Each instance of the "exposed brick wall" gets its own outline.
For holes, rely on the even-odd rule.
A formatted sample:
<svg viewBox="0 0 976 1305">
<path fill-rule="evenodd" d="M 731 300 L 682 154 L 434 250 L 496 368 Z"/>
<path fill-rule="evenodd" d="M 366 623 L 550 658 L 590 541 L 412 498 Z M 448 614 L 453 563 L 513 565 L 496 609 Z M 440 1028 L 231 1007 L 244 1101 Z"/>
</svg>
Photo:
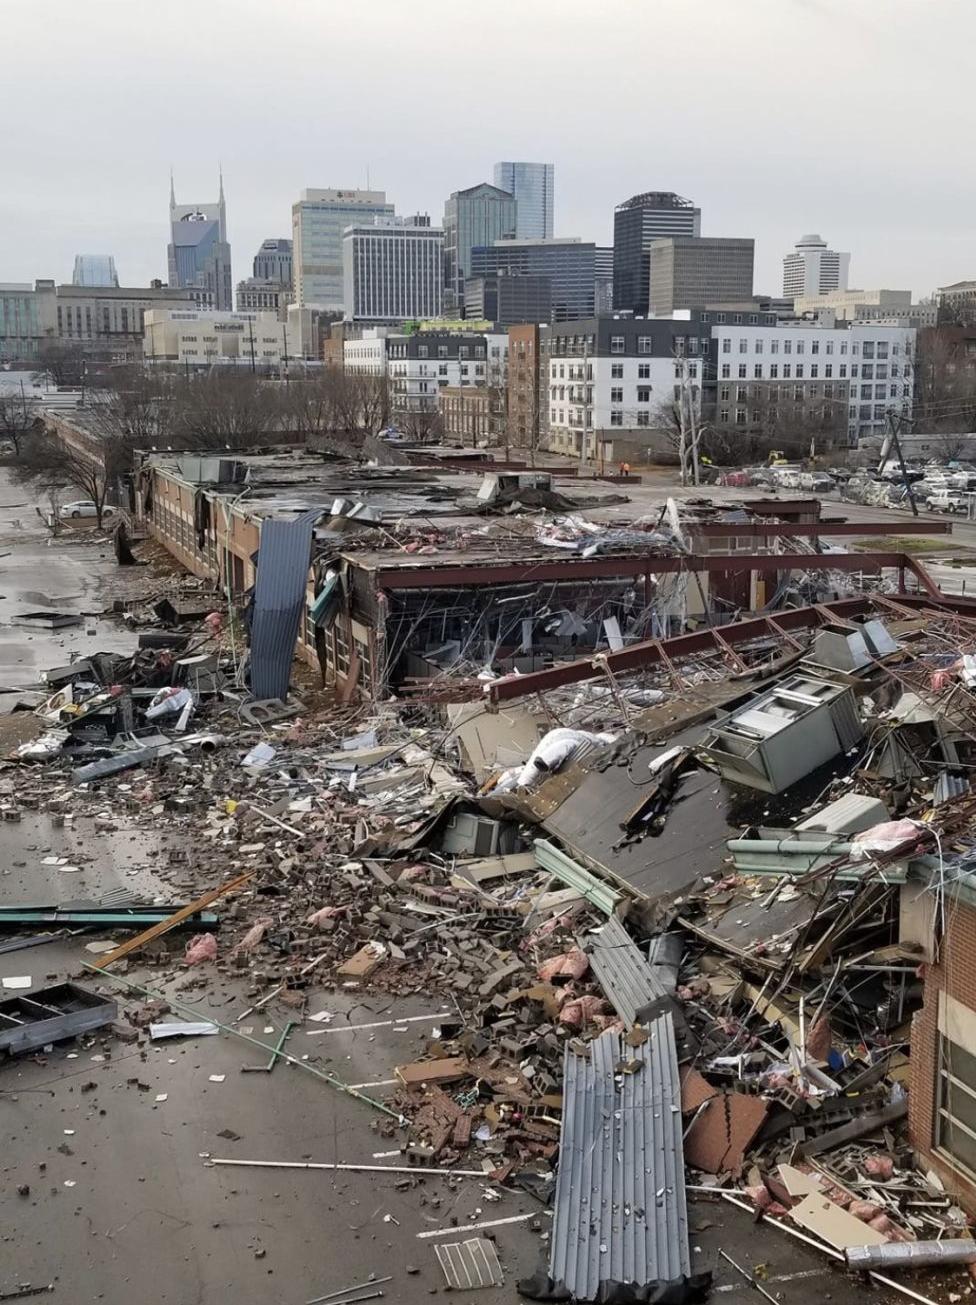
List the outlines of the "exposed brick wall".
<svg viewBox="0 0 976 1305">
<path fill-rule="evenodd" d="M 936 1115 L 939 992 L 944 991 L 971 1010 L 976 1011 L 976 908 L 950 901 L 946 934 L 943 940 L 938 964 L 926 967 L 923 1008 L 914 1016 L 911 1033 L 909 1115 L 910 1139 L 923 1165 L 931 1168 L 941 1177 L 947 1188 L 969 1213 L 976 1214 L 976 1182 L 934 1150 Z"/>
</svg>

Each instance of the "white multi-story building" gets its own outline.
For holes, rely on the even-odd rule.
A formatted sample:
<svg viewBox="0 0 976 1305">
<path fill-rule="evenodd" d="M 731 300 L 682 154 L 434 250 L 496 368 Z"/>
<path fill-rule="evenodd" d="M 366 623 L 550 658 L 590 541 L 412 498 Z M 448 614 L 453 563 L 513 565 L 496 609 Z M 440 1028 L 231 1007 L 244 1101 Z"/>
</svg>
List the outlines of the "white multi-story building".
<svg viewBox="0 0 976 1305">
<path fill-rule="evenodd" d="M 817 234 L 805 234 L 796 244 L 794 250 L 783 259 L 783 296 L 794 299 L 799 296 L 818 295 L 839 290 L 846 290 L 848 285 L 850 254 L 829 249 L 821 236 Z"/>
<path fill-rule="evenodd" d="M 773 391 L 810 408 L 821 407 L 825 419 L 832 410 L 836 429 L 843 429 L 845 412 L 848 443 L 884 430 L 889 411 L 910 417 L 912 408 L 916 332 L 914 328 L 858 322 L 831 327 L 808 323 L 754 326 L 720 324 L 712 327 L 717 389 L 715 418 L 719 427 L 753 427 L 757 406 L 770 404 Z"/>
<path fill-rule="evenodd" d="M 144 357 L 147 362 L 158 364 L 166 363 L 195 368 L 230 365 L 246 366 L 255 370 L 277 368 L 281 363 L 284 344 L 282 325 L 273 313 L 229 313 L 154 309 L 145 312 Z"/>
<path fill-rule="evenodd" d="M 296 303 L 300 308 L 313 307 L 333 312 L 342 311 L 344 306 L 342 235 L 345 229 L 353 223 L 371 221 L 374 216 L 393 216 L 394 206 L 386 201 L 385 192 L 350 189 L 305 189 L 292 209 L 293 231 L 293 283 Z"/>
<path fill-rule="evenodd" d="M 441 314 L 443 278 L 443 231 L 412 219 L 376 218 L 373 224 L 359 224 L 347 227 L 343 234 L 344 301 L 346 318 L 352 320 L 400 322 L 407 320 L 436 318 Z"/>
<path fill-rule="evenodd" d="M 606 433 L 659 429 L 670 424 L 670 409 L 683 395 L 701 412 L 711 344 L 711 328 L 701 313 L 686 312 L 680 317 L 653 320 L 620 316 L 583 319 L 540 328 L 540 350 L 543 355 L 548 394 L 548 445 L 555 451 L 580 454 L 584 439 L 592 452 L 597 431 L 601 441 Z"/>
<path fill-rule="evenodd" d="M 363 329 L 358 337 L 343 340 L 343 367 L 348 372 L 360 374 L 383 375 L 387 374 L 387 346 L 388 328 L 379 327 Z"/>
<path fill-rule="evenodd" d="M 395 412 L 436 411 L 439 391 L 446 387 L 478 386 L 505 389 L 507 385 L 508 334 L 455 332 L 431 330 L 405 335 L 391 333 L 386 342 L 392 406 Z"/>
</svg>

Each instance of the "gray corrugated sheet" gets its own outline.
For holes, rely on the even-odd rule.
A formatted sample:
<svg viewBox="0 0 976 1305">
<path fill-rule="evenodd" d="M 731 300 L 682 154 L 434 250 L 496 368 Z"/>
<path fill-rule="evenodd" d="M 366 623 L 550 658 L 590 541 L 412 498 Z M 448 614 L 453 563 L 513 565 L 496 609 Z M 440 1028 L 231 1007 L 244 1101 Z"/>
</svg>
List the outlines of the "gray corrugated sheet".
<svg viewBox="0 0 976 1305">
<path fill-rule="evenodd" d="M 608 1031 L 590 1043 L 588 1058 L 566 1048 L 563 1096 L 564 1104 L 549 1272 L 551 1280 L 568 1288 L 574 1300 L 588 1302 L 596 1299 L 602 1281 L 645 1285 L 678 1280 L 689 1273 L 689 1252 L 678 1072 L 672 1016 L 664 1013 L 650 1025 L 648 1041 L 636 1049 L 624 1045 L 618 1032 Z M 642 1068 L 615 1079 L 615 1067 L 621 1061 L 640 1060 Z"/>
<path fill-rule="evenodd" d="M 933 799 L 934 805 L 939 805 L 958 797 L 969 791 L 970 784 L 968 779 L 951 775 L 946 771 L 941 771 L 934 787 Z"/>
<path fill-rule="evenodd" d="M 322 514 L 322 509 L 314 509 L 292 520 L 270 518 L 263 521 L 258 556 L 251 631 L 251 691 L 257 699 L 277 698 L 284 699 L 287 695 L 296 641 L 304 608 L 311 553 L 313 523 Z"/>
<path fill-rule="evenodd" d="M 660 979 L 618 919 L 612 915 L 601 928 L 586 937 L 584 945 L 594 973 L 608 999 L 627 1026 L 645 1023 L 668 1005 L 668 994 Z"/>
</svg>

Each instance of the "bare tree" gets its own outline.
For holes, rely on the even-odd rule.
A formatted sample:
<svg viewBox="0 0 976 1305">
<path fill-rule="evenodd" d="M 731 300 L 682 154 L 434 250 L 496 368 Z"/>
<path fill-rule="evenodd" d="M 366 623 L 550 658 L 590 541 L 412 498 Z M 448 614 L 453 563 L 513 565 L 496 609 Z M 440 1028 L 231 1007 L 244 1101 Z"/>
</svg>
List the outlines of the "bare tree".
<svg viewBox="0 0 976 1305">
<path fill-rule="evenodd" d="M 0 440 L 11 443 L 15 457 L 21 456 L 22 442 L 33 432 L 43 424 L 38 414 L 37 398 L 27 395 L 23 390 L 19 393 L 13 392 L 0 392 Z"/>
<path fill-rule="evenodd" d="M 39 351 L 39 365 L 35 373 L 35 378 L 59 387 L 69 387 L 81 385 L 84 376 L 85 366 L 85 356 L 81 346 L 66 340 L 50 339 L 42 342 Z"/>
<path fill-rule="evenodd" d="M 914 415 L 916 429 L 940 433 L 976 432 L 976 357 L 968 353 L 973 333 L 957 327 L 940 327 L 920 331 L 915 370 L 916 396 Z"/>
<path fill-rule="evenodd" d="M 440 413 L 435 409 L 412 409 L 397 413 L 396 418 L 399 429 L 409 438 L 422 443 L 434 443 L 443 436 L 443 422 Z"/>
<path fill-rule="evenodd" d="M 46 428 L 35 433 L 25 444 L 21 455 L 11 468 L 16 479 L 33 484 L 48 495 L 53 503 L 57 503 L 62 491 L 70 487 L 78 491 L 94 505 L 97 528 L 101 529 L 108 491 L 118 468 L 121 449 L 105 449 L 100 453 L 83 451 L 81 444 L 68 443 L 52 430 Z"/>
<path fill-rule="evenodd" d="M 172 395 L 171 437 L 174 447 L 186 449 L 221 448 L 240 450 L 265 442 L 272 443 L 287 425 L 287 410 L 279 388 L 255 376 L 227 375 L 216 372 L 175 385 Z"/>
</svg>

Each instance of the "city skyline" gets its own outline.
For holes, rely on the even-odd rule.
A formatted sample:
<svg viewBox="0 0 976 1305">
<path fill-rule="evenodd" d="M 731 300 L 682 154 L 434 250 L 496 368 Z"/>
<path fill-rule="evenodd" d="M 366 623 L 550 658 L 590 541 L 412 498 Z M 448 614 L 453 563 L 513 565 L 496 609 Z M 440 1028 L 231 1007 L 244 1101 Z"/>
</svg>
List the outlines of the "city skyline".
<svg viewBox="0 0 976 1305">
<path fill-rule="evenodd" d="M 970 181 L 941 145 L 940 123 L 950 115 L 967 120 L 960 82 L 935 71 L 935 51 L 943 68 L 976 25 L 976 14 L 951 0 L 938 13 L 952 18 L 958 38 L 948 54 L 939 41 L 940 20 L 905 0 L 891 0 L 897 17 L 880 30 L 840 0 L 748 0 L 749 16 L 708 0 L 694 35 L 696 94 L 687 100 L 687 28 L 679 5 L 666 0 L 650 9 L 613 1 L 597 25 L 580 3 L 523 10 L 499 0 L 496 15 L 503 25 L 516 13 L 524 39 L 493 72 L 498 108 L 476 136 L 463 118 L 445 112 L 428 167 L 389 128 L 401 109 L 396 78 L 383 76 L 392 59 L 426 52 L 442 78 L 441 102 L 461 93 L 466 75 L 438 53 L 457 25 L 436 20 L 448 10 L 441 0 L 423 0 L 430 24 L 383 0 L 369 6 L 386 32 L 383 52 L 366 45 L 362 20 L 283 1 L 278 20 L 289 27 L 294 87 L 285 126 L 238 90 L 260 59 L 250 39 L 256 8 L 247 2 L 222 15 L 173 0 L 174 24 L 167 32 L 111 0 L 92 14 L 57 0 L 4 15 L 12 95 L 33 120 L 6 142 L 0 229 L 8 253 L 3 278 L 26 281 L 46 275 L 67 282 L 78 248 L 112 249 L 130 285 L 165 276 L 165 181 L 172 162 L 183 194 L 210 194 L 216 164 L 222 162 L 229 196 L 228 239 L 235 250 L 254 250 L 269 230 L 284 230 L 295 194 L 307 187 L 366 187 L 384 189 L 400 214 L 427 211 L 439 222 L 449 193 L 491 180 L 497 158 L 551 160 L 558 175 L 559 205 L 555 234 L 610 244 L 614 206 L 645 189 L 669 189 L 691 197 L 703 211 L 702 235 L 755 237 L 757 289 L 773 294 L 780 280 L 781 262 L 801 231 L 824 231 L 852 256 L 852 286 L 909 285 L 918 295 L 973 274 L 968 227 Z M 165 79 L 182 13 L 192 14 L 203 48 L 221 48 L 224 56 L 201 77 L 181 80 L 162 114 L 151 113 L 145 85 Z M 621 31 L 629 45 L 655 49 L 655 85 L 594 79 L 591 95 L 566 98 L 558 90 L 608 55 Z M 795 51 L 797 41 L 815 65 L 831 59 L 838 83 L 832 97 L 791 93 L 778 110 L 765 73 Z M 314 126 L 314 68 L 327 55 L 336 94 L 357 101 L 356 128 L 324 149 Z M 51 101 L 30 94 L 39 41 L 49 57 L 65 56 Z M 124 115 L 81 91 L 93 78 L 112 85 L 134 112 Z M 895 152 L 874 149 L 878 106 L 899 145 Z M 903 113 L 885 93 L 893 84 L 912 85 L 913 112 Z M 673 133 L 662 105 L 683 93 L 682 132 Z M 929 237 L 927 192 L 940 195 L 938 240 Z M 375 64 L 366 103 L 360 85 L 367 51 Z M 543 39 L 554 56 L 542 63 L 527 58 Z M 74 132 L 60 130 L 69 106 Z M 89 145 L 77 150 L 78 131 Z"/>
</svg>

